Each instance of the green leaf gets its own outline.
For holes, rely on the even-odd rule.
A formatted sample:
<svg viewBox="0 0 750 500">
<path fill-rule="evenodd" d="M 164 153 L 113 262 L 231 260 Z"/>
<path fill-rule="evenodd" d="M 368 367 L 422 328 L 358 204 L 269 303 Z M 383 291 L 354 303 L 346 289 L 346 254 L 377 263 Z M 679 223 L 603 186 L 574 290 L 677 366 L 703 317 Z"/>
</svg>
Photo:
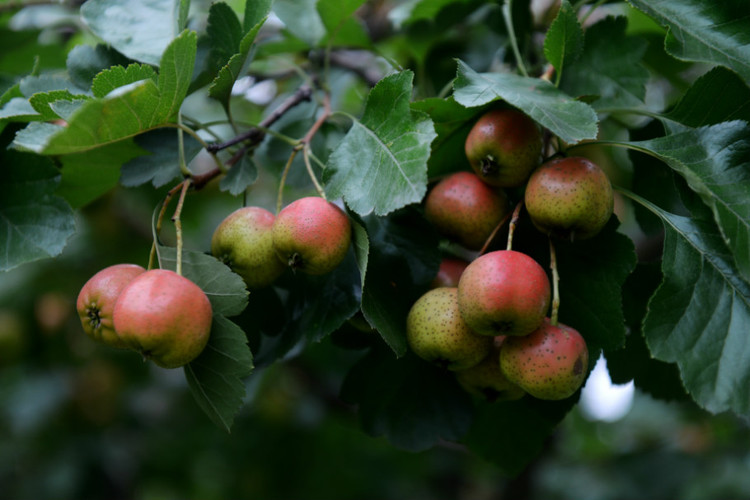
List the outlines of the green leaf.
<svg viewBox="0 0 750 500">
<path fill-rule="evenodd" d="M 575 60 L 581 55 L 584 45 L 584 34 L 575 11 L 567 0 L 563 0 L 557 15 L 551 24 L 546 34 L 544 42 L 544 54 L 550 64 L 556 69 L 558 76 L 563 73 L 563 68 Z"/>
<path fill-rule="evenodd" d="M 234 316 L 240 314 L 248 304 L 248 294 L 243 280 L 227 266 L 212 256 L 203 253 L 182 249 L 182 274 L 200 287 L 210 300 L 214 315 Z M 176 271 L 176 248 L 161 246 L 157 246 L 160 268 Z"/>
<path fill-rule="evenodd" d="M 206 30 L 209 37 L 212 54 L 221 66 L 225 65 L 233 55 L 237 53 L 243 36 L 243 31 L 238 18 L 234 11 L 230 6 L 223 2 L 218 2 L 211 5 L 209 10 L 208 23 Z"/>
<path fill-rule="evenodd" d="M 374 436 L 384 436 L 394 445 L 412 451 L 420 451 L 430 448 L 442 440 L 456 441 L 463 436 L 471 424 L 474 412 L 469 396 L 458 384 L 453 373 L 433 366 L 411 355 L 396 359 L 391 351 L 374 348 L 348 372 L 341 391 L 342 399 L 358 406 L 359 419 L 364 430 Z"/>
<path fill-rule="evenodd" d="M 181 175 L 179 163 L 179 148 L 178 131 L 174 129 L 157 129 L 140 135 L 135 138 L 135 143 L 143 149 L 147 154 L 129 159 L 123 165 L 121 170 L 120 181 L 123 186 L 130 187 L 138 186 L 151 181 L 154 187 L 161 187 Z M 202 146 L 198 141 L 188 134 L 183 134 L 183 145 L 186 164 L 190 162 L 201 150 Z"/>
<path fill-rule="evenodd" d="M 199 357 L 184 367 L 185 376 L 192 393 L 200 407 L 217 426 L 229 432 L 235 417 L 242 406 L 245 393 L 245 387 L 242 378 L 250 374 L 253 368 L 252 354 L 247 345 L 247 340 L 243 331 L 236 325 L 221 315 L 214 315 L 209 342 Z"/>
<path fill-rule="evenodd" d="M 350 47 L 365 47 L 370 45 L 370 40 L 364 28 L 357 20 L 352 17 L 355 12 L 364 2 L 364 0 L 318 0 L 317 5 L 317 9 L 327 33 L 322 42 L 334 45 L 338 45 Z"/>
<path fill-rule="evenodd" d="M 132 159 L 144 153 L 131 139 L 127 139 L 85 152 L 66 155 L 60 158 L 62 165 L 62 178 L 56 193 L 64 198 L 75 209 L 82 207 L 98 198 L 116 186 L 120 177 L 120 167 Z"/>
<path fill-rule="evenodd" d="M 545 80 L 504 73 L 477 73 L 462 61 L 458 61 L 458 71 L 454 86 L 454 99 L 460 104 L 466 107 L 475 107 L 487 104 L 497 99 L 502 99 L 521 110 L 570 145 L 586 139 L 594 139 L 597 135 L 597 115 L 589 105 L 575 100 Z"/>
<path fill-rule="evenodd" d="M 745 416 L 750 415 L 750 393 L 743 389 L 750 385 L 750 345 L 747 341 L 747 326 L 750 322 L 750 285 L 741 279 L 719 231 L 709 214 L 701 215 L 696 210 L 691 218 L 674 215 L 662 210 L 645 200 L 630 195 L 661 218 L 664 224 L 665 236 L 662 264 L 663 281 L 649 302 L 643 328 L 647 343 L 653 356 L 663 361 L 677 363 L 686 389 L 697 403 L 713 413 L 731 410 Z"/>
<path fill-rule="evenodd" d="M 0 153 L 3 167 L 3 181 L 0 185 L 0 234 L 4 235 L 0 241 L 0 271 L 9 270 L 24 263 L 59 255 L 65 246 L 68 239 L 75 231 L 75 219 L 70 206 L 61 198 L 53 194 L 59 182 L 59 172 L 48 159 L 34 155 L 7 150 Z"/>
<path fill-rule="evenodd" d="M 89 0 L 80 8 L 83 19 L 95 34 L 126 56 L 132 59 L 154 65 L 164 64 L 161 57 L 165 49 L 182 30 L 178 24 L 179 20 L 180 2 L 176 0 L 131 0 L 124 3 L 118 0 Z"/>
<path fill-rule="evenodd" d="M 641 63 L 647 44 L 644 40 L 626 35 L 627 20 L 623 17 L 608 17 L 587 29 L 585 48 L 580 58 L 573 64 L 567 67 L 562 83 L 562 90 L 574 95 L 595 95 L 600 97 L 591 104 L 595 109 L 614 108 L 643 108 L 647 82 L 650 74 Z"/>
<path fill-rule="evenodd" d="M 409 70 L 383 78 L 370 92 L 361 121 L 355 121 L 346 135 L 329 157 L 324 173 L 326 192 L 332 197 L 343 197 L 350 209 L 362 216 L 374 212 L 379 215 L 384 215 L 410 204 L 420 202 L 426 192 L 427 176 L 427 163 L 430 153 L 430 144 L 436 136 L 432 122 L 424 113 L 410 110 L 410 103 L 413 75 Z"/>
<path fill-rule="evenodd" d="M 128 59 L 109 46 L 101 44 L 99 44 L 94 47 L 89 45 L 77 45 L 71 49 L 68 54 L 66 64 L 69 77 L 74 84 L 83 89 L 89 89 L 94 78 L 98 74 L 102 71 L 113 66 L 124 66 L 128 64 Z"/>
<path fill-rule="evenodd" d="M 575 404 L 575 398 L 568 398 L 562 401 L 543 401 L 527 396 L 517 401 L 488 403 L 479 404 L 476 417 L 466 436 L 462 441 L 473 452 L 500 467 L 505 474 L 514 476 L 522 472 L 531 461 L 537 457 L 558 424 Z"/>
<path fill-rule="evenodd" d="M 0 110 L 0 120 L 6 120 L 16 122 L 26 122 L 39 120 L 43 119 L 42 115 L 38 113 L 30 103 L 28 99 L 24 97 L 13 97 L 7 101 L 4 106 Z"/>
<path fill-rule="evenodd" d="M 436 274 L 441 260 L 441 256 L 438 248 L 439 238 L 430 225 L 426 223 L 421 213 L 407 209 L 386 218 L 371 215 L 361 220 L 369 238 L 369 251 L 366 264 L 367 270 L 362 293 L 361 309 L 368 323 L 376 329 L 390 348 L 399 356 L 403 355 L 407 350 L 405 329 L 407 316 L 412 304 L 426 291 L 429 284 Z"/>
<path fill-rule="evenodd" d="M 668 53 L 681 60 L 706 62 L 726 66 L 740 75 L 745 81 L 750 83 L 750 46 L 747 42 L 747 34 L 750 30 L 750 18 L 747 14 L 748 6 L 746 0 L 728 0 L 719 3 L 706 0 L 629 0 L 633 5 L 668 29 L 665 45 Z"/>
<path fill-rule="evenodd" d="M 712 210 L 726 242 L 729 246 L 739 270 L 744 278 L 750 282 L 750 203 L 747 198 L 750 191 L 750 128 L 745 121 L 733 121 L 687 130 L 683 132 L 651 140 L 627 143 L 632 147 L 655 155 L 684 177 L 691 189 L 698 193 Z"/>
<path fill-rule="evenodd" d="M 714 125 L 724 121 L 743 120 L 750 123 L 750 88 L 734 73 L 722 67 L 716 67 L 696 80 L 672 110 L 664 116 L 668 119 L 689 127 L 699 127 L 707 125 Z M 665 120 L 665 125 L 670 128 L 670 122 Z"/>
<path fill-rule="evenodd" d="M 243 21 L 243 31 L 246 33 L 250 31 L 255 26 L 263 23 L 271 11 L 273 0 L 246 0 Z"/>
<path fill-rule="evenodd" d="M 305 42 L 308 46 L 312 47 L 316 46 L 325 35 L 326 31 L 325 27 L 316 8 L 316 4 L 318 0 L 275 0 L 273 4 L 273 11 L 284 24 L 289 33 Z"/>
<path fill-rule="evenodd" d="M 46 120 L 55 120 L 59 118 L 66 118 L 55 111 L 54 104 L 58 104 L 62 101 L 71 102 L 76 101 L 79 103 L 74 106 L 80 106 L 84 101 L 91 99 L 87 95 L 73 95 L 67 90 L 54 90 L 56 91 L 42 92 L 33 94 L 29 99 L 29 103 L 40 115 L 41 119 Z"/>
<path fill-rule="evenodd" d="M 242 193 L 255 182 L 258 176 L 258 169 L 252 157 L 244 154 L 239 161 L 234 165 L 230 169 L 226 176 L 220 180 L 220 191 L 229 192 L 232 196 L 237 196 Z"/>
<path fill-rule="evenodd" d="M 116 89 L 142 80 L 151 79 L 156 83 L 158 78 L 156 73 L 151 66 L 133 63 L 126 67 L 120 66 L 114 66 L 103 71 L 96 75 L 91 84 L 91 89 L 94 96 L 100 98 L 104 97 L 112 91 Z"/>
<path fill-rule="evenodd" d="M 121 140 L 155 128 L 169 122 L 178 111 L 184 99 L 191 79 L 196 49 L 197 37 L 195 32 L 185 31 L 171 43 L 164 53 L 161 72 L 156 85 L 151 78 L 120 87 L 103 98 L 90 100 L 80 107 L 69 119 L 67 127 L 52 128 L 41 123 L 18 132 L 14 143 L 16 147 L 43 154 L 69 154 L 88 150 Z"/>
</svg>

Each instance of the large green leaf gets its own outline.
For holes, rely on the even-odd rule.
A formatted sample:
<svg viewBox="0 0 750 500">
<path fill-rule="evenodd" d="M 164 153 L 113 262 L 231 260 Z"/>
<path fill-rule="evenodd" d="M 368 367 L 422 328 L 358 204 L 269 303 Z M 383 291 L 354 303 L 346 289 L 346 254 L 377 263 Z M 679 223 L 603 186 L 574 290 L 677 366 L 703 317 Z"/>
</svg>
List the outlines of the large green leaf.
<svg viewBox="0 0 750 500">
<path fill-rule="evenodd" d="M 123 54 L 132 59 L 154 65 L 164 64 L 161 57 L 165 49 L 180 32 L 183 27 L 178 25 L 179 21 L 180 2 L 176 0 L 131 0 L 124 2 L 117 0 L 88 0 L 81 8 L 81 15 L 93 32 Z"/>
<path fill-rule="evenodd" d="M 164 52 L 157 84 L 150 78 L 126 85 L 108 93 L 105 97 L 88 101 L 69 117 L 68 127 L 53 127 L 46 123 L 35 123 L 18 133 L 14 142 L 16 147 L 43 154 L 67 154 L 84 151 L 115 142 L 152 129 L 169 122 L 179 110 L 191 80 L 196 51 L 197 37 L 195 32 L 185 31 L 170 44 Z"/>
<path fill-rule="evenodd" d="M 684 177 L 691 189 L 700 194 L 704 201 L 712 210 L 724 237 L 729 246 L 739 270 L 746 280 L 750 280 L 750 189 L 750 128 L 745 121 L 732 121 L 688 130 L 656 139 L 627 143 L 632 147 L 656 156 Z"/>
<path fill-rule="evenodd" d="M 715 413 L 731 410 L 746 416 L 750 415 L 750 393 L 746 390 L 750 383 L 750 343 L 746 341 L 750 320 L 750 285 L 739 277 L 736 267 L 719 230 L 709 215 L 693 210 L 693 217 L 683 217 L 669 213 L 642 199 L 634 197 L 663 220 L 665 231 L 665 238 L 662 263 L 663 281 L 649 302 L 643 329 L 650 351 L 657 359 L 678 364 L 685 387 L 697 403 Z"/>
<path fill-rule="evenodd" d="M 544 42 L 544 54 L 548 61 L 556 70 L 559 79 L 563 69 L 580 56 L 584 46 L 584 34 L 575 12 L 568 0 L 563 0 L 557 15 L 551 24 L 546 34 Z"/>
<path fill-rule="evenodd" d="M 151 79 L 157 82 L 158 80 L 157 74 L 151 66 L 133 63 L 126 67 L 120 66 L 114 66 L 104 70 L 97 74 L 92 81 L 91 85 L 91 89 L 94 96 L 100 98 L 104 97 L 112 91 L 116 89 L 142 80 Z"/>
<path fill-rule="evenodd" d="M 218 2 L 212 4 L 209 10 L 208 23 L 206 30 L 209 38 L 212 54 L 221 66 L 227 63 L 232 56 L 237 52 L 242 38 L 244 34 L 239 20 L 233 9 L 223 2 Z"/>
<path fill-rule="evenodd" d="M 135 143 L 142 148 L 146 154 L 130 159 L 123 164 L 120 173 L 120 181 L 123 186 L 130 187 L 141 185 L 148 182 L 152 183 L 154 187 L 161 187 L 182 174 L 179 164 L 179 132 L 174 129 L 158 129 L 141 134 L 134 139 Z M 201 150 L 202 146 L 198 141 L 188 134 L 183 134 L 182 141 L 185 162 L 189 163 Z"/>
<path fill-rule="evenodd" d="M 324 180 L 327 192 L 332 198 L 342 196 L 351 210 L 361 215 L 373 213 L 384 215 L 410 204 L 420 202 L 426 192 L 427 176 L 427 162 L 430 155 L 430 144 L 436 136 L 432 121 L 423 112 L 410 110 L 410 103 L 413 75 L 409 70 L 385 77 L 371 90 L 361 121 L 355 120 L 350 130 L 329 157 L 324 173 Z"/>
<path fill-rule="evenodd" d="M 289 32 L 294 36 L 302 40 L 310 47 L 316 46 L 326 34 L 326 28 L 316 8 L 316 4 L 318 0 L 275 0 L 273 4 L 273 11 L 284 24 Z"/>
<path fill-rule="evenodd" d="M 669 29 L 665 44 L 668 52 L 679 59 L 706 62 L 725 66 L 737 72 L 745 81 L 750 83 L 750 45 L 746 36 L 750 30 L 747 0 L 729 0 L 718 2 L 710 0 L 629 0 L 633 5 Z"/>
<path fill-rule="evenodd" d="M 322 42 L 334 45 L 341 45 L 349 47 L 364 46 L 369 45 L 369 38 L 363 26 L 352 16 L 355 12 L 364 2 L 364 0 L 318 0 L 316 7 L 322 22 L 325 27 L 327 34 Z"/>
<path fill-rule="evenodd" d="M 547 81 L 536 78 L 531 78 L 508 73 L 477 73 L 462 61 L 458 61 L 458 71 L 454 86 L 454 99 L 460 104 L 467 107 L 475 107 L 484 105 L 498 99 L 502 99 L 521 110 L 561 139 L 570 144 L 586 139 L 594 139 L 597 135 L 597 115 L 590 106 L 574 99 Z"/>
<path fill-rule="evenodd" d="M 650 75 L 641 62 L 648 44 L 643 40 L 626 35 L 627 20 L 623 17 L 608 17 L 586 29 L 585 47 L 581 57 L 573 64 L 569 66 L 562 80 L 562 89 L 575 95 L 590 95 L 599 97 L 591 105 L 596 109 L 623 108 L 643 108 L 647 82 Z"/>
<path fill-rule="evenodd" d="M 0 153 L 3 181 L 0 185 L 0 237 L 0 271 L 8 270 L 24 263 L 58 255 L 62 252 L 68 239 L 75 231 L 75 220 L 70 206 L 61 198 L 53 194 L 59 182 L 60 174 L 48 159 L 34 155 L 7 150 Z"/>
<path fill-rule="evenodd" d="M 458 384 L 453 373 L 433 366 L 411 355 L 397 359 L 392 352 L 374 347 L 371 352 L 358 362 L 348 373 L 341 390 L 341 398 L 358 406 L 359 419 L 365 431 L 374 436 L 384 436 L 394 445 L 413 451 L 425 450 L 433 446 L 443 439 L 453 441 L 460 439 L 466 432 L 471 424 L 473 416 L 473 407 L 469 396 Z"/>
<path fill-rule="evenodd" d="M 247 340 L 243 331 L 236 325 L 221 315 L 214 315 L 209 342 L 199 357 L 184 367 L 184 372 L 191 391 L 198 404 L 212 421 L 221 428 L 229 432 L 231 428 L 234 418 L 241 408 L 245 394 L 245 387 L 242 378 L 250 374 L 253 368 L 252 354 L 247 345 Z"/>
<path fill-rule="evenodd" d="M 77 45 L 71 49 L 68 54 L 66 64 L 69 76 L 72 82 L 81 88 L 86 89 L 90 88 L 92 81 L 97 74 L 106 69 L 116 65 L 125 66 L 128 64 L 128 59 L 109 46 L 101 44 L 94 46 L 87 45 Z"/>
</svg>

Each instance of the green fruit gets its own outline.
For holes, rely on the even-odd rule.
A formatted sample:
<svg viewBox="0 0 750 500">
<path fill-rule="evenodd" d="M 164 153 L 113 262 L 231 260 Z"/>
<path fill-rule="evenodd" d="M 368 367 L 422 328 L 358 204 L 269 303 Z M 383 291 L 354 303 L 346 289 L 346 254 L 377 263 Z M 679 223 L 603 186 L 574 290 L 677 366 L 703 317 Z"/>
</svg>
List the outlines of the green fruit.
<svg viewBox="0 0 750 500">
<path fill-rule="evenodd" d="M 520 336 L 529 334 L 541 324 L 549 308 L 551 292 L 549 280 L 543 268 L 530 257 L 520 252 L 509 250 L 501 250 L 484 254 L 471 263 L 462 274 L 458 287 L 458 304 L 462 317 L 472 330 L 481 335 L 494 336 L 501 335 Z"/>
<path fill-rule="evenodd" d="M 428 291 L 414 303 L 407 317 L 407 341 L 412 351 L 421 358 L 438 366 L 452 370 L 465 370 L 477 364 L 490 353 L 492 346 L 492 338 L 480 336 L 471 331 L 462 319 L 458 309 L 456 287 L 442 287 Z"/>
<path fill-rule="evenodd" d="M 548 400 L 560 400 L 571 396 L 581 387 L 588 371 L 588 350 L 585 342 L 579 332 L 563 324 L 553 325 L 546 318 L 542 325 L 528 336 L 508 338 L 502 347 L 500 354 L 500 366 L 507 378 L 536 398 Z"/>
<path fill-rule="evenodd" d="M 483 181 L 493 186 L 508 187 L 519 186 L 525 182 L 531 172 L 539 163 L 542 151 L 542 138 L 538 127 L 528 116 L 515 109 L 501 109 L 487 112 L 477 121 L 468 134 L 465 144 L 465 152 L 468 160 L 474 170 Z"/>
<path fill-rule="evenodd" d="M 350 246 L 351 238 L 351 225 L 347 215 L 338 206 L 319 197 L 305 197 L 297 200 L 285 207 L 278 215 L 272 229 L 273 243 L 278 257 L 294 270 L 313 275 L 325 274 L 336 268 L 344 259 Z"/>
<path fill-rule="evenodd" d="M 444 287 L 457 287 L 462 274 L 468 265 L 468 262 L 460 259 L 447 257 L 442 259 L 437 274 L 431 283 L 431 288 Z"/>
<path fill-rule="evenodd" d="M 170 270 L 155 269 L 146 272 L 132 280 L 122 292 L 116 303 L 113 316 L 115 329 L 126 346 L 135 350 L 158 365 L 165 368 L 174 368 L 182 366 L 192 361 L 202 352 L 209 339 L 212 319 L 212 307 L 205 293 L 192 281 Z"/>
<path fill-rule="evenodd" d="M 480 250 L 495 228 L 510 211 L 507 197 L 503 191 L 489 186 L 480 180 L 478 176 L 469 172 L 457 172 L 442 180 L 430 190 L 425 202 L 425 217 L 443 234 L 472 250 Z"/>
<path fill-rule="evenodd" d="M 495 338 L 491 353 L 480 363 L 468 369 L 456 372 L 456 379 L 464 389 L 471 394 L 488 402 L 517 400 L 525 395 L 523 389 L 508 380 L 501 370 L 499 357 L 502 342 L 507 337 L 499 336 Z"/>
<path fill-rule="evenodd" d="M 596 235 L 608 221 L 613 212 L 614 200 L 611 184 L 605 172 L 593 162 L 581 157 L 567 157 L 554 159 L 542 165 L 531 175 L 525 191 L 525 206 L 534 225 L 543 233 L 566 239 L 585 239 Z"/>
<path fill-rule="evenodd" d="M 213 234 L 211 242 L 211 251 L 213 255 L 226 264 L 236 273 L 240 275 L 250 289 L 255 290 L 271 285 L 284 271 L 286 266 L 277 258 L 273 244 L 272 229 L 276 217 L 271 212 L 259 207 L 244 207 L 233 212 L 220 223 Z"/>
<path fill-rule="evenodd" d="M 143 267 L 133 264 L 118 264 L 106 268 L 98 272 L 85 283 L 77 298 L 76 307 L 84 332 L 94 340 L 119 348 L 127 348 L 120 338 L 114 327 L 113 316 L 116 301 L 124 288 L 136 277 L 145 272 Z"/>
</svg>

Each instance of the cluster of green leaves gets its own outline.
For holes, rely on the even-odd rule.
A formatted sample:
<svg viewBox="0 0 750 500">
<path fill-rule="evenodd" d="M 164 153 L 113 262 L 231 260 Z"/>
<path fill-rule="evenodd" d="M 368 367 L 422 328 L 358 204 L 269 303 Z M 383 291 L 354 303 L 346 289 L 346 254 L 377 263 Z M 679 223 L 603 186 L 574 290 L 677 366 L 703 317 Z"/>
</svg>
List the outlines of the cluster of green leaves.
<svg viewBox="0 0 750 500">
<path fill-rule="evenodd" d="M 557 242 L 561 292 L 560 320 L 580 330 L 590 347 L 592 364 L 603 351 L 616 381 L 634 380 L 641 389 L 667 399 L 689 395 L 701 408 L 750 416 L 750 351 L 746 340 L 750 306 L 750 47 L 744 41 L 750 27 L 742 0 L 732 0 L 717 7 L 707 0 L 631 0 L 632 6 L 614 4 L 615 14 L 582 24 L 587 7 L 564 2 L 544 30 L 544 45 L 536 45 L 528 2 L 507 0 L 504 6 L 478 0 L 417 0 L 403 3 L 388 14 L 395 31 L 373 38 L 357 14 L 364 0 L 249 0 L 238 8 L 219 1 L 203 12 L 185 0 L 136 1 L 90 0 L 79 10 L 83 22 L 104 43 L 76 46 L 68 52 L 65 73 L 33 72 L 0 88 L 0 131 L 9 147 L 2 152 L 3 176 L 0 192 L 0 270 L 59 254 L 75 230 L 75 211 L 120 185 L 163 187 L 183 176 L 195 177 L 193 158 L 209 149 L 225 196 L 236 196 L 255 186 L 260 165 L 277 179 L 291 153 L 319 116 L 326 119 L 310 144 L 327 197 L 344 201 L 355 227 L 353 251 L 336 271 L 321 277 L 284 275 L 273 288 L 248 295 L 238 277 L 199 248 L 182 252 L 183 272 L 207 292 L 217 313 L 208 350 L 184 370 L 197 401 L 216 424 L 228 430 L 245 397 L 243 379 L 253 367 L 274 363 L 329 335 L 343 347 L 368 350 L 343 382 L 342 397 L 358 406 L 363 429 L 410 450 L 423 450 L 445 440 L 460 442 L 514 474 L 535 456 L 576 399 L 552 403 L 525 398 L 516 402 L 488 404 L 472 400 L 448 374 L 408 354 L 404 330 L 409 307 L 428 287 L 448 246 L 422 218 L 420 206 L 432 178 L 467 167 L 462 144 L 475 118 L 500 102 L 522 110 L 548 132 L 552 146 L 571 155 L 590 147 L 609 164 L 611 177 L 634 206 L 637 220 L 622 231 L 616 218 L 590 242 Z M 228 140 L 269 116 L 302 85 L 316 86 L 312 102 L 301 103 L 274 123 L 263 143 L 216 152 L 206 142 Z M 385 67 L 382 77 L 353 107 L 344 95 L 360 93 L 362 83 L 346 78 L 346 69 L 367 70 L 365 66 L 337 68 L 334 57 L 346 49 Z M 281 91 L 272 103 L 251 108 L 232 92 L 239 78 L 249 74 L 275 80 Z M 546 241 L 523 216 L 513 243 L 545 265 L 549 263 Z M 637 260 L 638 245 L 664 236 L 660 268 Z M 216 103 L 224 115 L 217 127 L 211 114 L 191 116 L 185 111 L 187 98 Z M 175 267 L 176 254 L 155 236 L 161 267 Z M 292 174 L 287 181 L 304 191 L 310 184 Z M 476 48 L 495 43 L 491 54 Z"/>
</svg>

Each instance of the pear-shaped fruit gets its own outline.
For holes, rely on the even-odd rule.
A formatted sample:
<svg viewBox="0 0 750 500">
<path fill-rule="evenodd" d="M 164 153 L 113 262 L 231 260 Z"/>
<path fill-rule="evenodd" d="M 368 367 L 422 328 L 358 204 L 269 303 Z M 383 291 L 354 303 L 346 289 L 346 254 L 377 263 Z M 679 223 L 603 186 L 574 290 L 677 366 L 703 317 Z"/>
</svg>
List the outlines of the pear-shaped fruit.
<svg viewBox="0 0 750 500">
<path fill-rule="evenodd" d="M 471 394 L 488 402 L 517 400 L 525 395 L 525 391 L 507 379 L 500 367 L 500 348 L 506 336 L 499 336 L 494 338 L 494 345 L 489 355 L 476 366 L 455 373 L 457 380 L 464 389 Z"/>
<path fill-rule="evenodd" d="M 192 281 L 170 270 L 154 269 L 143 273 L 131 281 L 121 293 L 115 305 L 114 314 L 114 328 L 127 347 L 135 350 L 158 365 L 165 368 L 174 368 L 182 366 L 192 361 L 204 350 L 209 338 L 212 319 L 212 307 L 205 293 Z"/>
<path fill-rule="evenodd" d="M 435 185 L 428 194 L 425 201 L 425 217 L 445 236 L 472 250 L 479 250 L 497 226 L 511 210 L 505 193 L 498 188 L 494 188 L 481 181 L 478 176 L 470 172 L 458 172 L 448 176 Z"/>
<path fill-rule="evenodd" d="M 457 287 L 461 276 L 463 272 L 469 264 L 467 261 L 461 259 L 450 257 L 446 257 L 441 260 L 437 274 L 431 283 L 431 288 L 444 287 Z"/>
<path fill-rule="evenodd" d="M 542 165 L 532 173 L 525 191 L 525 206 L 534 225 L 543 233 L 566 239 L 585 239 L 596 235 L 604 226 L 612 215 L 614 202 L 612 186 L 606 174 L 599 166 L 585 158 L 579 157 L 566 157 L 551 160 Z"/>
<path fill-rule="evenodd" d="M 122 341 L 114 328 L 113 315 L 115 304 L 122 290 L 136 277 L 145 272 L 143 267 L 133 264 L 115 264 L 99 271 L 84 284 L 77 298 L 76 307 L 84 332 L 94 340 L 119 348 L 127 347 Z"/>
<path fill-rule="evenodd" d="M 493 186 L 508 187 L 519 186 L 524 183 L 533 169 L 539 165 L 542 149 L 542 136 L 535 122 L 525 114 L 515 109 L 501 109 L 487 112 L 477 121 L 468 134 L 465 144 L 465 152 L 468 160 L 474 170 L 483 181 Z"/>
<path fill-rule="evenodd" d="M 552 325 L 548 319 L 535 331 L 524 337 L 507 338 L 500 352 L 500 366 L 506 377 L 536 398 L 548 400 L 560 400 L 571 396 L 580 388 L 588 372 L 588 351 L 585 341 L 577 330 L 562 324 Z"/>
<path fill-rule="evenodd" d="M 480 336 L 473 333 L 462 319 L 458 309 L 456 287 L 443 287 L 430 290 L 420 297 L 413 305 L 407 317 L 407 341 L 411 349 L 417 356 L 438 366 L 452 370 L 464 370 L 477 364 L 489 354 L 492 347 L 492 338 Z"/>
<path fill-rule="evenodd" d="M 270 212 L 260 207 L 243 207 L 233 212 L 224 219 L 214 231 L 211 242 L 211 251 L 213 255 L 226 264 L 235 272 L 240 275 L 250 289 L 255 290 L 271 285 L 283 272 L 286 266 L 278 259 L 273 243 L 272 228 L 276 217 Z"/>
<path fill-rule="evenodd" d="M 326 274 L 336 268 L 345 258 L 351 242 L 351 225 L 347 215 L 338 206 L 319 197 L 305 197 L 294 201 L 283 209 L 278 215 L 272 229 L 273 243 L 278 257 L 293 269 L 312 275 Z"/>
<path fill-rule="evenodd" d="M 529 334 L 541 324 L 549 308 L 551 291 L 549 280 L 545 271 L 535 260 L 523 253 L 511 250 L 500 250 L 485 254 L 470 263 L 461 276 L 458 287 L 458 302 L 461 315 L 472 330 L 481 335 L 494 336 L 501 335 L 520 336 Z"/>
</svg>

